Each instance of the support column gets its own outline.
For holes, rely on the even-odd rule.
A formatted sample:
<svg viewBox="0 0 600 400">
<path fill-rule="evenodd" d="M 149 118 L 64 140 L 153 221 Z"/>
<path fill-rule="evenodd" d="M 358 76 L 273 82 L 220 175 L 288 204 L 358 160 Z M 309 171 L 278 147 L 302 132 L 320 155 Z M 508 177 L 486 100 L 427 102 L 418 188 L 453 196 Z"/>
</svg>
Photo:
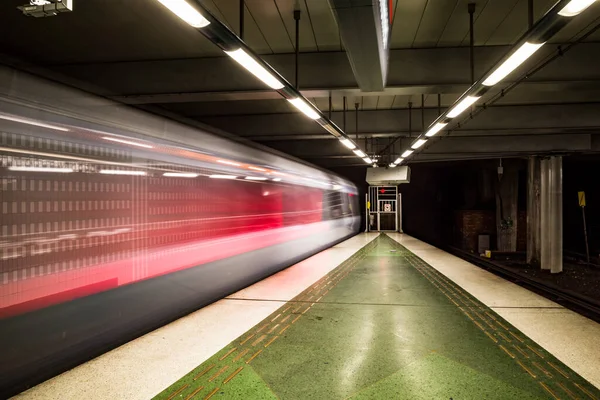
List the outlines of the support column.
<svg viewBox="0 0 600 400">
<path fill-rule="evenodd" d="M 517 218 L 518 196 L 518 170 L 514 169 L 510 169 L 504 172 L 498 183 L 498 188 L 496 196 L 496 210 L 497 232 L 497 247 L 499 251 L 510 252 L 515 252 L 517 247 Z"/>
<path fill-rule="evenodd" d="M 551 243 L 550 236 L 550 224 L 551 220 L 550 209 L 550 203 L 549 199 L 550 195 L 550 161 L 547 157 L 540 160 L 540 265 L 542 270 L 550 270 L 551 263 L 550 256 L 550 247 Z"/>
<path fill-rule="evenodd" d="M 563 215 L 562 182 L 562 156 L 554 156 L 549 159 L 550 167 L 550 205 L 549 210 L 551 215 L 550 224 L 550 273 L 559 273 L 563 271 Z"/>
<path fill-rule="evenodd" d="M 528 160 L 528 172 L 527 195 L 527 264 L 538 267 L 540 263 L 540 239 L 541 229 L 540 225 L 541 221 L 540 216 L 541 199 L 540 194 L 540 158 L 531 155 Z"/>
</svg>

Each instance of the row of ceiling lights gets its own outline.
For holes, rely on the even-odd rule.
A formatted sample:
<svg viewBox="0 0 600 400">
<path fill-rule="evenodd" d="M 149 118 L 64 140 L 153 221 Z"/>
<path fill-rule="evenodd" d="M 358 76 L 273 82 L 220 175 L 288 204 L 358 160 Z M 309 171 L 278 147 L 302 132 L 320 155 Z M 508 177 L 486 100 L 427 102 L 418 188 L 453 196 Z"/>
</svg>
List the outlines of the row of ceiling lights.
<svg viewBox="0 0 600 400">
<path fill-rule="evenodd" d="M 291 104 L 309 118 L 318 122 L 321 126 L 335 137 L 339 139 L 342 144 L 351 150 L 368 164 L 372 164 L 373 160 L 364 152 L 334 123 L 324 116 L 317 107 L 311 103 L 269 65 L 263 61 L 248 48 L 244 42 L 219 21 L 210 14 L 202 5 L 198 4 L 194 7 L 185 0 L 157 0 L 181 19 L 193 27 L 198 29 L 210 40 L 221 48 L 226 54 L 268 86 L 277 91 Z M 380 2 L 387 7 L 387 1 Z M 197 8 L 201 9 L 203 13 L 199 12 Z"/>
<path fill-rule="evenodd" d="M 509 54 L 481 80 L 472 85 L 449 110 L 439 116 L 430 126 L 428 130 L 420 135 L 389 167 L 395 167 L 409 158 L 431 138 L 444 129 L 450 122 L 472 106 L 493 86 L 500 82 L 529 58 L 569 22 L 569 18 L 578 15 L 593 4 L 596 0 L 564 0 L 559 2 L 542 17 L 517 43 Z"/>
</svg>

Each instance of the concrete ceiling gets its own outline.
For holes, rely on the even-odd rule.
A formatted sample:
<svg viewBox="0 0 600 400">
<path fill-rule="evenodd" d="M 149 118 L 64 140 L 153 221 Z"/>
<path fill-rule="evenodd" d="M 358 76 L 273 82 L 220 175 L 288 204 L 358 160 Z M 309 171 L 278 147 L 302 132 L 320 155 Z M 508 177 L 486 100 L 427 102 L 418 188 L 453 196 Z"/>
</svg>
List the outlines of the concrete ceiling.
<svg viewBox="0 0 600 400">
<path fill-rule="evenodd" d="M 332 137 L 228 58 L 213 44 L 152 0 L 75 0 L 75 12 L 44 19 L 25 18 L 16 8 L 26 0 L 3 0 L 0 4 L 0 52 L 0 62 L 37 72 L 52 73 L 52 78 L 154 112 L 190 118 L 264 144 L 328 168 L 365 166 Z M 379 92 L 361 93 L 351 69 L 334 16 L 327 0 L 301 0 L 300 47 L 300 90 L 327 115 L 330 94 L 332 119 L 354 138 L 357 133 L 361 146 L 371 152 L 383 152 L 381 162 L 388 162 L 410 143 L 411 138 L 438 115 L 438 93 L 441 107 L 449 107 L 470 84 L 468 0 L 394 0 L 387 88 Z M 526 72 L 557 53 L 558 46 L 568 50 L 493 103 L 494 90 L 483 100 L 489 107 L 427 148 L 414 161 L 484 158 L 556 151 L 575 152 L 600 152 L 600 29 L 569 49 L 568 45 L 596 27 L 600 20 L 600 4 L 596 4 L 568 25 L 519 71 Z M 293 16 L 294 0 L 245 0 L 245 41 L 291 82 L 294 74 L 295 29 Z M 475 78 L 482 76 L 527 29 L 528 0 L 475 0 Z M 239 32 L 239 0 L 205 0 L 200 1 L 235 32 Z M 554 4 L 555 0 L 533 0 L 535 19 L 540 17 Z M 348 106 L 345 124 L 342 111 L 344 95 Z"/>
</svg>

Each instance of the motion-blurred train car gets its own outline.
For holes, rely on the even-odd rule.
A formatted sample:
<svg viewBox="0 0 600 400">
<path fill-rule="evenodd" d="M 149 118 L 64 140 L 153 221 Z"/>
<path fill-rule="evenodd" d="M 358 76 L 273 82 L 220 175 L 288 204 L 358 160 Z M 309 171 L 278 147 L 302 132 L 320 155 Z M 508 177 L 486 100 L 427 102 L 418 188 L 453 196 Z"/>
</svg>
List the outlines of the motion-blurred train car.
<svg viewBox="0 0 600 400">
<path fill-rule="evenodd" d="M 358 232 L 359 218 L 357 187 L 340 177 L 295 160 L 111 102 L 7 68 L 0 68 L 0 205 L 1 209 L 0 270 L 0 393 L 14 393 L 240 289 L 340 241 Z"/>
</svg>

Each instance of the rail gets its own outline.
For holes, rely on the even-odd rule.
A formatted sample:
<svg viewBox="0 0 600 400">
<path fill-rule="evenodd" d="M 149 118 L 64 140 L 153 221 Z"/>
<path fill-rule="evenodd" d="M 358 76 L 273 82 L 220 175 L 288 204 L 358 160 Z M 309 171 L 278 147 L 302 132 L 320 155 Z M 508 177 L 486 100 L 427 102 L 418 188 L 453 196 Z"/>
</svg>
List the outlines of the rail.
<svg viewBox="0 0 600 400">
<path fill-rule="evenodd" d="M 547 298 L 600 323 L 600 302 L 594 300 L 583 296 L 577 293 L 550 285 L 512 271 L 502 266 L 502 265 L 454 247 L 448 247 L 447 251 L 471 263 L 512 281 Z"/>
</svg>

